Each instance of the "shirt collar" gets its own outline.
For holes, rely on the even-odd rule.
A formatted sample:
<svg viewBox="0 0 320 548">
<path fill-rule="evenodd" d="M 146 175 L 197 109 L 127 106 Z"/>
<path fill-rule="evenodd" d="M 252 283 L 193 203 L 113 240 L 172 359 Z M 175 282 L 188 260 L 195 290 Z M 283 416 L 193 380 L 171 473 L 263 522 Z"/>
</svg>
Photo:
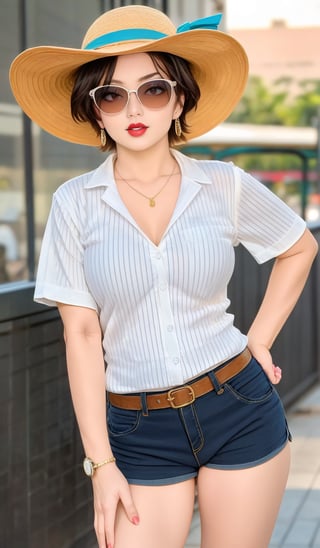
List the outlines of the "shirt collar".
<svg viewBox="0 0 320 548">
<path fill-rule="evenodd" d="M 176 150 L 171 149 L 171 152 L 177 161 L 181 169 L 182 177 L 193 181 L 194 182 L 202 184 L 211 184 L 212 182 L 208 177 L 202 168 L 200 162 L 187 156 Z M 110 154 L 102 164 L 95 170 L 91 173 L 85 187 L 87 189 L 102 186 L 107 187 L 115 184 L 113 172 L 113 161 L 116 154 Z"/>
</svg>

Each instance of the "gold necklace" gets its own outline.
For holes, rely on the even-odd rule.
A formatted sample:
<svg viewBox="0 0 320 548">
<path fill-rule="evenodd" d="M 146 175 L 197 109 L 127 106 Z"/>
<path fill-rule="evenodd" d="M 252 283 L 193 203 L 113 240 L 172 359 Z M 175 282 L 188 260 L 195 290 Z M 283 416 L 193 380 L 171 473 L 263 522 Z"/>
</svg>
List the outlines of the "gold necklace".
<svg viewBox="0 0 320 548">
<path fill-rule="evenodd" d="M 169 181 L 174 173 L 175 167 L 175 163 L 172 171 L 169 175 L 164 184 L 160 189 L 155 195 L 150 197 L 146 195 L 140 191 L 136 189 L 119 173 L 118 169 L 115 164 L 115 171 L 121 180 L 127 184 L 132 190 L 143 197 L 149 201 L 149 206 L 154 208 L 156 204 L 155 200 L 160 194 L 162 192 L 169 182 Z"/>
</svg>

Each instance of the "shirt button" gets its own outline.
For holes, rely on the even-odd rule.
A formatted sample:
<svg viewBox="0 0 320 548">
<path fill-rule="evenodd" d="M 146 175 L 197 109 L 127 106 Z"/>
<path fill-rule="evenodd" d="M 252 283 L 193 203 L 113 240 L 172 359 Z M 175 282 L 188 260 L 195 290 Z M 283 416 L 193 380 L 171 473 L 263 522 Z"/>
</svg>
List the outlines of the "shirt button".
<svg viewBox="0 0 320 548">
<path fill-rule="evenodd" d="M 162 283 L 161 285 L 160 283 L 160 290 L 162 291 L 166 291 L 167 289 L 167 285 L 166 283 Z"/>
<path fill-rule="evenodd" d="M 153 252 L 152 255 L 152 257 L 158 260 L 161 259 L 161 253 L 159 252 Z"/>
<path fill-rule="evenodd" d="M 167 331 L 170 332 L 172 332 L 174 328 L 173 325 L 168 325 L 167 327 Z"/>
<path fill-rule="evenodd" d="M 179 364 L 180 360 L 178 357 L 176 357 L 172 359 L 173 363 L 174 364 L 176 365 Z"/>
</svg>

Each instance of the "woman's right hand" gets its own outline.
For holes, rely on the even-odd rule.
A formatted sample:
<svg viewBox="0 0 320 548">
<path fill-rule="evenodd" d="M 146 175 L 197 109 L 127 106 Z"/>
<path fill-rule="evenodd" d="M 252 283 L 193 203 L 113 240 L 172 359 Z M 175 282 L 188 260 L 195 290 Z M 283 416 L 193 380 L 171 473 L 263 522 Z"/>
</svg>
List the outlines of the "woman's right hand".
<svg viewBox="0 0 320 548">
<path fill-rule="evenodd" d="M 121 503 L 130 522 L 135 525 L 139 525 L 139 516 L 131 495 L 129 484 L 115 463 L 110 463 L 96 470 L 92 479 L 94 499 L 94 526 L 98 542 L 99 548 L 114 548 L 115 526 L 115 521 L 118 504 Z"/>
</svg>

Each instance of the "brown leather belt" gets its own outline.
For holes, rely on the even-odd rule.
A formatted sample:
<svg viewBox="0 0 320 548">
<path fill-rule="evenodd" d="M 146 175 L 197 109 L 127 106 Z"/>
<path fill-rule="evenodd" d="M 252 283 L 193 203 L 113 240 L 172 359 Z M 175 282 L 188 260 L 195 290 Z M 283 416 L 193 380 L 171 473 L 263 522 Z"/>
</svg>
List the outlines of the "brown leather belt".
<svg viewBox="0 0 320 548">
<path fill-rule="evenodd" d="M 211 381 L 209 376 L 205 375 L 200 379 L 185 385 L 171 389 L 167 392 L 155 393 L 148 393 L 146 397 L 147 403 L 147 408 L 151 410 L 169 408 L 181 408 L 193 403 L 195 399 L 206 394 L 215 389 Z M 243 352 L 232 359 L 223 366 L 219 367 L 215 374 L 218 381 L 222 385 L 233 377 L 245 368 L 253 357 L 247 347 Z M 141 399 L 140 395 L 125 395 L 108 392 L 108 400 L 112 405 L 123 409 L 132 410 L 142 410 Z"/>
</svg>

